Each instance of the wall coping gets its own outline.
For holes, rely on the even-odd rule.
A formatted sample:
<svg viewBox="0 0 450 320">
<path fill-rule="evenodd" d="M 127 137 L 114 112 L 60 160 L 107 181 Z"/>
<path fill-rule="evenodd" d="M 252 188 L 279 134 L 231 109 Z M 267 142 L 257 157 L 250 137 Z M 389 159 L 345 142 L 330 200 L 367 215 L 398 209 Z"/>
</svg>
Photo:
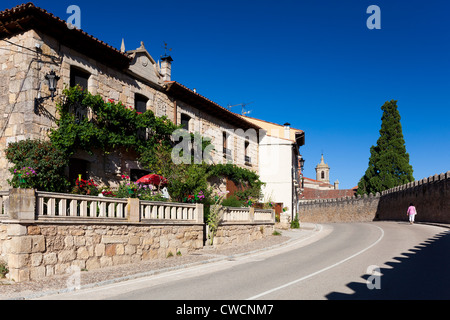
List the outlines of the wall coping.
<svg viewBox="0 0 450 320">
<path fill-rule="evenodd" d="M 436 174 L 432 176 L 418 180 L 399 186 L 386 190 L 381 193 L 376 193 L 376 195 L 371 194 L 362 196 L 360 195 L 349 197 L 350 196 L 345 197 L 326 199 L 304 200 L 300 201 L 300 205 L 308 205 L 326 203 L 331 203 L 360 200 L 363 199 L 375 199 L 402 191 L 425 185 L 447 180 L 450 179 L 450 171 L 445 172 L 447 173 Z"/>
</svg>

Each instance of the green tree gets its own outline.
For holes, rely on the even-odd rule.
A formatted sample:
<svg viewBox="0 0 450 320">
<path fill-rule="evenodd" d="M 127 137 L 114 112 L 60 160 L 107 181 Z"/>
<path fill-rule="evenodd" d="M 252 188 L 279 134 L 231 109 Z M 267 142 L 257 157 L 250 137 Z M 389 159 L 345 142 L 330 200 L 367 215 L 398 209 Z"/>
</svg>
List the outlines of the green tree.
<svg viewBox="0 0 450 320">
<path fill-rule="evenodd" d="M 374 194 L 409 182 L 414 181 L 413 173 L 413 169 L 409 162 L 409 155 L 406 151 L 405 143 L 402 131 L 401 120 L 400 114 L 397 108 L 397 101 L 393 100 L 384 104 L 381 108 L 383 112 L 381 129 L 379 138 L 376 146 L 371 147 L 371 155 L 369 161 L 369 166 L 365 174 L 361 179 L 358 185 L 358 194 Z"/>
</svg>

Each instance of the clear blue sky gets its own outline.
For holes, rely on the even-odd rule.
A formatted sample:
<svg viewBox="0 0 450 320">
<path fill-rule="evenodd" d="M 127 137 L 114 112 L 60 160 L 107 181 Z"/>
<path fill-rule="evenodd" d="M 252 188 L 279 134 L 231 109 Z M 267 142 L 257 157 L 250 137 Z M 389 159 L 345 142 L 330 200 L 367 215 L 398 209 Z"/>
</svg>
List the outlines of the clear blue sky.
<svg viewBox="0 0 450 320">
<path fill-rule="evenodd" d="M 378 140 L 382 114 L 381 107 L 388 100 L 398 100 L 405 140 L 415 178 L 419 179 L 450 170 L 450 0 L 409 1 L 397 0 L 307 0 L 248 0 L 94 1 L 59 1 L 37 0 L 33 3 L 65 20 L 70 16 L 65 12 L 68 6 L 74 4 L 81 8 L 81 27 L 85 31 L 119 49 L 123 37 L 128 50 L 138 48 L 141 40 L 155 59 L 164 53 L 163 43 L 167 42 L 173 50 L 173 79 L 224 106 L 253 102 L 248 108 L 253 117 L 282 124 L 289 121 L 293 127 L 306 131 L 306 145 L 300 149 L 306 160 L 305 176 L 313 178 L 322 152 L 331 168 L 330 174 L 332 182 L 339 178 L 342 188 L 355 187 L 367 168 L 371 147 Z M 378 5 L 381 10 L 381 30 L 369 30 L 365 24 L 369 16 L 366 12 L 369 5 Z M 2 9 L 14 7 L 20 2 L 3 0 Z"/>
</svg>

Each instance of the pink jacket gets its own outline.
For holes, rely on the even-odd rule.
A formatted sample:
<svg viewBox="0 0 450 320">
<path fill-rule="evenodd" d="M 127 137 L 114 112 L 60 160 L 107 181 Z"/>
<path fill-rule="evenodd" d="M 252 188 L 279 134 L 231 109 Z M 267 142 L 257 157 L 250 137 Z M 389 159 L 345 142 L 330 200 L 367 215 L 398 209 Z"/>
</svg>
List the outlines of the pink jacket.
<svg viewBox="0 0 450 320">
<path fill-rule="evenodd" d="M 416 209 L 414 206 L 410 206 L 407 211 L 407 214 L 410 215 L 415 215 L 417 214 Z"/>
</svg>

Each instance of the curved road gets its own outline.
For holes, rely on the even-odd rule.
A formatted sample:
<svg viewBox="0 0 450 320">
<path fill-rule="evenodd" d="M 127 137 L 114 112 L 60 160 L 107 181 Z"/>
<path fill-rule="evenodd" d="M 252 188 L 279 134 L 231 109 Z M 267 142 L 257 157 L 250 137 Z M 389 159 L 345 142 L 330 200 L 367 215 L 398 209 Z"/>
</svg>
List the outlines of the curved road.
<svg viewBox="0 0 450 320">
<path fill-rule="evenodd" d="M 401 222 L 378 222 L 374 223 L 334 224 L 320 225 L 320 232 L 316 232 L 312 238 L 293 243 L 275 250 L 176 271 L 97 288 L 88 289 L 62 295 L 45 297 L 40 299 L 59 299 L 172 300 L 255 300 L 344 299 L 450 299 L 450 230 L 441 227 L 425 225 L 411 225 Z"/>
</svg>

